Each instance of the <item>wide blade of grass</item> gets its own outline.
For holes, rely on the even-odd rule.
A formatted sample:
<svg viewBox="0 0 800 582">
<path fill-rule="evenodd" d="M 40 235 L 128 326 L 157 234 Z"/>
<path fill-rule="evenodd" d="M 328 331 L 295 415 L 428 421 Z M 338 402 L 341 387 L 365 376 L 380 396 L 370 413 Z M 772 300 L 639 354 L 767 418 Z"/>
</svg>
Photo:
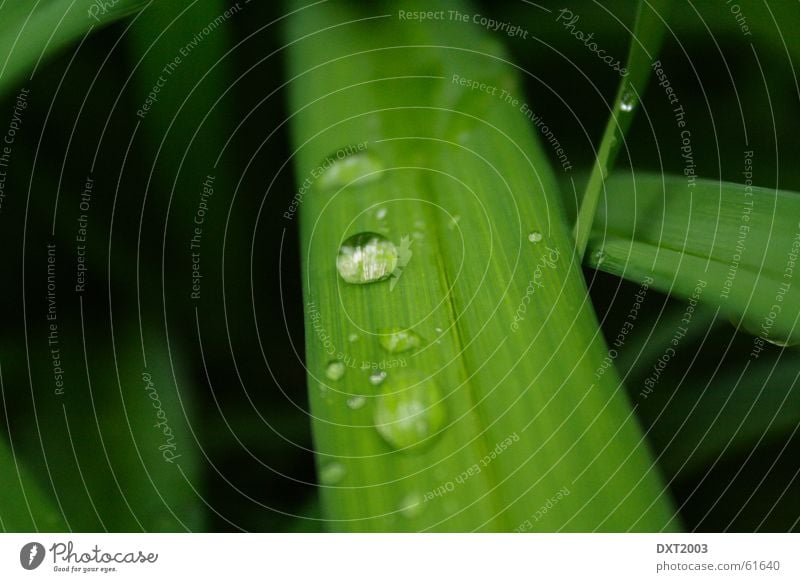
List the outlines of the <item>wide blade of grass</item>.
<svg viewBox="0 0 800 582">
<path fill-rule="evenodd" d="M 58 51 L 70 43 L 78 40 L 89 32 L 136 12 L 153 0 L 120 0 L 114 3 L 91 0 L 51 0 L 34 2 L 3 2 L 0 11 L 0 96 L 14 87 L 24 75 L 31 73 L 47 55 Z"/>
<path fill-rule="evenodd" d="M 545 155 L 520 112 L 500 99 L 502 90 L 523 101 L 515 70 L 506 64 L 499 46 L 479 26 L 445 19 L 434 23 L 400 20 L 392 4 L 376 4 L 367 9 L 336 2 L 301 11 L 288 22 L 291 119 L 298 183 L 306 185 L 298 195 L 306 311 L 306 354 L 312 419 L 324 510 L 330 529 L 354 531 L 408 530 L 595 530 L 660 529 L 672 519 L 670 506 L 621 386 L 612 372 L 594 377 L 605 351 L 557 201 L 558 191 Z M 343 240 L 365 230 L 383 234 L 410 257 L 399 278 L 362 285 L 347 283 L 337 274 L 337 252 Z M 411 329 L 421 338 L 418 348 L 392 352 L 387 329 Z M 404 10 L 456 10 L 470 15 L 469 5 L 451 2 L 434 5 L 411 2 Z M 474 80 L 497 88 L 496 92 L 467 89 L 458 79 Z M 355 153 L 337 161 L 343 147 Z M 291 206 L 283 217 L 297 219 Z"/>
<path fill-rule="evenodd" d="M 605 128 L 581 203 L 574 229 L 574 233 L 578 255 L 582 258 L 587 245 L 604 181 L 613 167 L 618 153 L 623 143 L 651 74 L 651 64 L 656 58 L 662 44 L 665 30 L 664 20 L 671 3 L 667 0 L 639 1 L 626 67 L 627 73 L 621 81 L 614 101 L 612 110 Z M 613 205 L 615 200 L 609 200 Z"/>
<path fill-rule="evenodd" d="M 685 177 L 636 173 L 615 175 L 607 183 L 608 196 L 614 202 L 602 206 L 594 226 L 588 261 L 594 267 L 639 282 L 645 277 L 653 277 L 653 287 L 673 295 L 717 306 L 735 322 L 754 335 L 753 355 L 758 357 L 766 341 L 783 344 L 800 342 L 800 287 L 793 283 L 800 249 L 800 194 L 708 180 L 697 180 L 690 189 Z"/>
</svg>

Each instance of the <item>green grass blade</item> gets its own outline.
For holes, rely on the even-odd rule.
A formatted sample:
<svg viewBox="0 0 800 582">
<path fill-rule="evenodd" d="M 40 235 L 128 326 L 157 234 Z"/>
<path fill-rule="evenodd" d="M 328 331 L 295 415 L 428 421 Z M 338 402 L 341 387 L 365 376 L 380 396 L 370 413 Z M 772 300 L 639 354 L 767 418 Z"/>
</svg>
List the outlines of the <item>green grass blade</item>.
<svg viewBox="0 0 800 582">
<path fill-rule="evenodd" d="M 423 22 L 399 21 L 391 4 L 378 4 L 383 10 L 315 6 L 288 20 L 291 119 L 298 184 L 306 184 L 298 198 L 302 248 L 309 392 L 324 511 L 331 529 L 351 531 L 508 530 L 659 530 L 671 522 L 672 511 L 620 384 L 613 373 L 594 378 L 605 351 L 557 200 L 557 188 L 545 155 L 518 111 L 487 92 L 471 91 L 453 80 L 453 75 L 482 82 L 522 99 L 519 81 L 496 44 L 479 27 L 452 21 Z M 337 250 L 344 239 L 363 231 L 376 231 L 413 253 L 399 279 L 363 285 L 347 284 L 337 273 Z M 378 415 L 387 392 L 425 410 L 427 423 L 405 431 L 387 422 L 403 414 Z M 419 348 L 393 354 L 380 346 L 384 329 L 411 328 L 422 338 Z M 320 166 L 344 147 L 359 151 L 324 172 Z M 470 14 L 468 5 L 447 2 L 444 8 Z M 388 376 L 376 387 L 368 377 L 384 369 Z M 393 437 L 386 441 L 376 429 L 379 425 Z M 287 208 L 286 220 L 296 220 L 295 209 Z M 413 3 L 403 9 L 437 9 Z"/>
<path fill-rule="evenodd" d="M 602 207 L 594 226 L 588 262 L 596 268 L 639 282 L 645 277 L 654 277 L 653 287 L 675 296 L 700 300 L 717 307 L 755 336 L 752 353 L 757 357 L 763 349 L 765 341 L 794 344 L 800 342 L 800 287 L 793 283 L 800 243 L 800 194 L 699 179 L 688 189 L 686 177 L 637 173 L 633 178 L 629 175 L 615 175 L 607 182 L 607 193 L 615 202 Z"/>
<path fill-rule="evenodd" d="M 89 32 L 136 12 L 152 0 L 122 0 L 112 3 L 101 3 L 94 0 L 53 0 L 33 2 L 3 2 L 0 11 L 0 96 L 13 88 L 22 77 L 37 67 L 42 59 L 76 41 Z M 100 4 L 109 4 L 101 9 Z"/>
<path fill-rule="evenodd" d="M 613 167 L 620 148 L 623 143 L 649 79 L 651 71 L 651 64 L 656 58 L 663 40 L 665 29 L 664 22 L 671 3 L 667 0 L 648 1 L 639 1 L 626 68 L 627 74 L 621 81 L 614 101 L 614 105 L 605 128 L 593 167 L 583 195 L 574 229 L 574 233 L 578 255 L 583 257 L 591 232 L 604 181 Z"/>
</svg>

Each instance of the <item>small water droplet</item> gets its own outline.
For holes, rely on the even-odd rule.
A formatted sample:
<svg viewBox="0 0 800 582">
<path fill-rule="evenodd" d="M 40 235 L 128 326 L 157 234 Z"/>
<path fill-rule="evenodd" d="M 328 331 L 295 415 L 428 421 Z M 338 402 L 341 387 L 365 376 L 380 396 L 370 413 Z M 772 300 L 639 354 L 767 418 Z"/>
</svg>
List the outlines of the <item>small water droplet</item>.
<svg viewBox="0 0 800 582">
<path fill-rule="evenodd" d="M 384 371 L 376 371 L 369 375 L 369 382 L 374 386 L 377 386 L 383 383 L 387 376 L 387 373 Z"/>
<path fill-rule="evenodd" d="M 743 319 L 737 316 L 729 315 L 728 319 L 732 325 L 742 333 L 746 333 L 755 337 L 762 337 L 766 342 L 779 348 L 790 348 L 799 344 L 795 341 L 782 335 L 776 337 L 763 337 L 760 323 L 755 323 L 748 319 Z"/>
<path fill-rule="evenodd" d="M 630 112 L 634 109 L 636 102 L 636 98 L 632 90 L 627 90 L 623 95 L 620 101 L 620 110 L 624 112 Z"/>
<path fill-rule="evenodd" d="M 323 190 L 332 190 L 342 188 L 357 181 L 359 185 L 380 179 L 383 175 L 384 166 L 376 156 L 367 151 L 360 151 L 347 155 L 345 149 L 333 153 L 324 160 L 320 165 L 323 169 L 322 173 L 317 181 L 317 186 Z"/>
<path fill-rule="evenodd" d="M 606 253 L 602 249 L 597 251 L 593 254 L 594 258 L 597 266 L 601 265 L 606 259 Z"/>
<path fill-rule="evenodd" d="M 340 462 L 329 462 L 322 466 L 319 471 L 319 477 L 321 484 L 330 486 L 338 484 L 346 476 L 346 468 Z"/>
<path fill-rule="evenodd" d="M 382 207 L 383 208 L 379 208 L 376 212 L 375 215 L 378 220 L 384 220 L 386 217 L 388 212 L 386 208 Z"/>
<path fill-rule="evenodd" d="M 365 397 L 360 395 L 355 395 L 347 398 L 347 406 L 353 410 L 357 410 L 361 408 L 365 405 L 366 401 Z"/>
<path fill-rule="evenodd" d="M 533 243 L 537 243 L 541 241 L 543 239 L 543 235 L 540 232 L 536 231 L 531 231 L 528 236 L 528 240 Z"/>
<path fill-rule="evenodd" d="M 345 374 L 346 370 L 346 366 L 342 361 L 335 360 L 328 363 L 325 372 L 326 376 L 329 380 L 336 381 L 342 378 Z"/>
<path fill-rule="evenodd" d="M 417 348 L 421 345 L 422 341 L 421 337 L 415 331 L 399 328 L 392 328 L 394 329 L 382 331 L 379 337 L 379 342 L 382 347 L 389 352 L 394 353 L 402 353 Z"/>
<path fill-rule="evenodd" d="M 348 336 L 348 341 L 351 343 L 353 343 L 359 340 L 359 335 L 356 333 L 350 333 Z"/>
<path fill-rule="evenodd" d="M 389 239 L 380 234 L 371 232 L 363 232 L 350 237 L 343 242 L 340 248 L 336 263 L 339 274 L 346 282 L 356 284 L 365 284 L 379 281 L 389 278 L 397 266 L 398 260 L 398 249 Z"/>
<path fill-rule="evenodd" d="M 796 343 L 791 341 L 784 341 L 775 339 L 771 339 L 767 338 L 766 341 L 771 344 L 781 348 L 785 348 L 792 347 L 796 345 Z"/>
<path fill-rule="evenodd" d="M 423 505 L 423 497 L 417 492 L 412 492 L 407 495 L 401 500 L 399 508 L 401 513 L 405 518 L 410 519 L 416 518 L 422 513 Z"/>
<path fill-rule="evenodd" d="M 440 389 L 433 380 L 407 370 L 402 370 L 394 373 L 382 386 L 381 393 L 377 396 L 374 411 L 375 428 L 388 444 L 396 449 L 406 449 L 422 445 L 445 426 L 447 419 L 447 412 Z"/>
<path fill-rule="evenodd" d="M 451 220 L 448 225 L 448 229 L 451 230 L 455 230 L 458 226 L 459 223 L 461 219 L 461 215 L 455 215 L 453 216 L 452 216 Z"/>
<path fill-rule="evenodd" d="M 443 331 L 444 330 L 440 327 L 436 327 L 435 330 L 438 333 L 442 333 Z"/>
</svg>

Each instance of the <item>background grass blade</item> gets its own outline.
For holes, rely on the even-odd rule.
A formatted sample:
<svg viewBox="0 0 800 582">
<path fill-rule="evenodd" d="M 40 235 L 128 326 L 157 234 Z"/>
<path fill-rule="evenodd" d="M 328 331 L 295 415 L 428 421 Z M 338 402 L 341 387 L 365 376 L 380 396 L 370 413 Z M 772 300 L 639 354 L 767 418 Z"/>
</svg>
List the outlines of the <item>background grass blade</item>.
<svg viewBox="0 0 800 582">
<path fill-rule="evenodd" d="M 702 472 L 724 454 L 732 454 L 750 450 L 763 441 L 769 442 L 782 436 L 790 435 L 800 422 L 800 391 L 798 387 L 798 371 L 800 367 L 800 355 L 787 352 L 779 358 L 772 357 L 761 360 L 736 364 L 732 362 L 703 386 L 680 386 L 673 395 L 662 392 L 662 397 L 649 398 L 640 408 L 645 422 L 653 424 L 654 443 L 656 450 L 663 453 L 659 460 L 666 474 L 671 476 L 683 473 Z"/>
<path fill-rule="evenodd" d="M 760 353 L 765 341 L 794 344 L 800 341 L 800 287 L 792 284 L 800 246 L 800 197 L 795 193 L 699 179 L 692 188 L 687 188 L 686 178 L 637 173 L 634 177 L 621 174 L 613 176 L 607 183 L 608 196 L 615 201 L 601 207 L 593 232 L 588 260 L 592 266 L 637 282 L 648 276 L 654 277 L 653 287 L 676 296 L 703 301 L 717 307 L 755 336 L 753 353 Z"/>
<path fill-rule="evenodd" d="M 651 63 L 656 59 L 662 43 L 665 31 L 664 23 L 671 3 L 667 0 L 639 1 L 626 68 L 627 74 L 621 81 L 597 153 L 581 202 L 574 232 L 578 254 L 582 258 L 587 245 L 604 181 L 613 167 L 619 150 L 623 143 L 651 74 Z M 612 199 L 608 203 L 615 203 Z"/>
<path fill-rule="evenodd" d="M 453 77 L 477 80 L 522 98 L 514 71 L 503 63 L 498 45 L 477 26 L 455 22 L 399 22 L 388 2 L 377 12 L 324 4 L 299 13 L 288 22 L 291 119 L 299 184 L 307 184 L 299 198 L 310 403 L 324 510 L 331 529 L 359 531 L 402 530 L 593 530 L 662 529 L 673 514 L 618 380 L 611 373 L 594 378 L 605 351 L 557 201 L 557 188 L 543 152 L 517 111 L 486 92 L 469 91 Z M 408 235 L 413 255 L 392 291 L 388 282 L 351 286 L 337 276 L 336 251 L 343 240 L 361 231 L 379 231 L 398 245 Z M 419 401 L 447 419 L 423 431 L 429 438 L 412 450 L 389 446 L 376 429 L 375 411 L 384 392 L 414 401 L 420 390 L 427 391 Z M 383 329 L 412 328 L 423 340 L 418 350 L 390 354 L 379 345 Z M 357 149 L 346 170 L 320 168 L 345 148 Z M 370 375 L 385 369 L 387 377 L 379 387 L 370 382 Z M 446 2 L 439 7 L 470 13 L 469 5 Z M 345 373 L 325 375 L 331 361 L 338 360 Z M 403 9 L 438 9 L 413 2 Z M 442 396 L 430 392 L 433 382 Z"/>
<path fill-rule="evenodd" d="M 53 504 L 63 511 L 64 531 L 110 531 L 115 532 L 199 530 L 203 528 L 201 464 L 190 422 L 193 415 L 192 389 L 183 371 L 185 363 L 175 345 L 171 354 L 155 334 L 146 334 L 147 366 L 142 365 L 142 344 L 134 330 L 118 330 L 113 351 L 110 338 L 87 357 L 81 339 L 62 349 L 64 361 L 75 364 L 66 380 L 63 395 L 53 395 L 51 372 L 42 366 L 32 370 L 30 398 L 24 391 L 5 391 L 9 428 L 14 439 L 16 459 L 28 467 L 39 483 L 48 484 Z M 16 369 L 27 366 L 24 357 L 6 366 L 11 377 L 27 378 Z M 85 342 L 90 344 L 99 331 L 87 328 Z"/>
<path fill-rule="evenodd" d="M 0 437 L 0 489 L 4 492 L 0 499 L 0 532 L 24 532 L 43 531 L 54 532 L 65 531 L 66 525 L 60 513 L 54 504 L 50 495 L 46 494 L 41 485 L 13 454 L 12 450 L 4 437 Z"/>
<path fill-rule="evenodd" d="M 29 74 L 36 67 L 40 60 L 77 40 L 90 31 L 132 14 L 153 0 L 120 0 L 113 3 L 101 3 L 94 0 L 55 0 L 41 2 L 4 2 L 0 12 L 0 96 L 12 89 L 22 76 Z M 109 5 L 101 8 L 101 4 Z"/>
</svg>

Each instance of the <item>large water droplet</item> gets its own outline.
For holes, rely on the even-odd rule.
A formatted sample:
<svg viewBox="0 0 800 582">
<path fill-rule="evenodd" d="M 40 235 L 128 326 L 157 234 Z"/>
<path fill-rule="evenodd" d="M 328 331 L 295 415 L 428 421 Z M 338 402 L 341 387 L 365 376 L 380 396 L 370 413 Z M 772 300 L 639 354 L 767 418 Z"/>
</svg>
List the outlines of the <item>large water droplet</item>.
<svg viewBox="0 0 800 582">
<path fill-rule="evenodd" d="M 541 241 L 543 239 L 543 235 L 540 232 L 536 231 L 532 231 L 528 236 L 528 240 L 533 243 L 537 243 Z"/>
<path fill-rule="evenodd" d="M 335 485 L 342 481 L 346 474 L 346 468 L 340 462 L 328 462 L 319 469 L 319 477 L 321 484 L 330 486 Z"/>
<path fill-rule="evenodd" d="M 332 190 L 341 188 L 356 181 L 360 184 L 376 181 L 382 177 L 384 167 L 378 158 L 368 151 L 362 151 L 346 155 L 346 150 L 339 150 L 326 158 L 321 164 L 323 171 L 317 182 L 317 186 L 323 190 Z"/>
<path fill-rule="evenodd" d="M 399 328 L 394 328 L 389 330 L 383 331 L 379 337 L 379 343 L 384 349 L 392 353 L 400 353 L 417 348 L 421 345 L 422 341 L 420 336 L 412 330 L 406 330 Z"/>
<path fill-rule="evenodd" d="M 406 449 L 422 445 L 445 426 L 447 419 L 447 413 L 441 391 L 433 380 L 411 372 L 402 370 L 396 372 L 383 384 L 381 392 L 376 398 L 374 417 L 376 429 L 389 445 L 396 449 Z"/>
<path fill-rule="evenodd" d="M 346 371 L 346 366 L 342 361 L 335 360 L 328 363 L 326 367 L 325 373 L 327 378 L 332 381 L 337 381 L 343 377 Z"/>
<path fill-rule="evenodd" d="M 418 516 L 422 513 L 424 498 L 417 492 L 412 492 L 407 495 L 401 500 L 399 508 L 402 515 L 408 519 L 412 519 Z"/>
<path fill-rule="evenodd" d="M 389 278 L 397 266 L 398 260 L 398 251 L 395 245 L 381 234 L 370 232 L 363 232 L 350 237 L 343 242 L 340 248 L 336 263 L 339 274 L 346 282 L 356 284 L 365 284 L 379 281 Z"/>
</svg>

